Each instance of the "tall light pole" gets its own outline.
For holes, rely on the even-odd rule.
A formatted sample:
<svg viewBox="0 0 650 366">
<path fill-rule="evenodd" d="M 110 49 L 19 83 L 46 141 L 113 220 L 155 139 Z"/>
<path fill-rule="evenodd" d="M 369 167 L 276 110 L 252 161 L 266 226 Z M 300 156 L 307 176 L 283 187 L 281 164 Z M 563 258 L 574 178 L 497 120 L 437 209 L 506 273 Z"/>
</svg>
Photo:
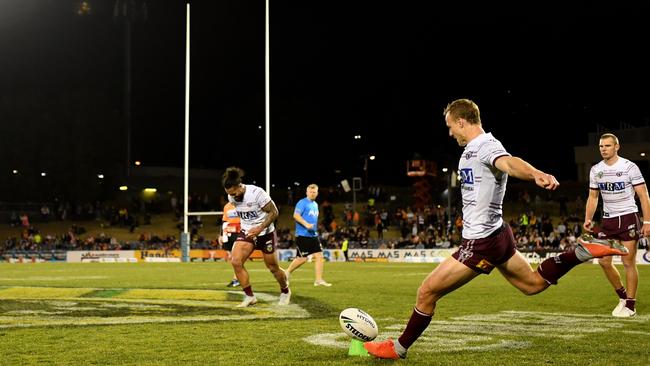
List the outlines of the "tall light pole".
<svg viewBox="0 0 650 366">
<path fill-rule="evenodd" d="M 448 168 L 442 168 L 443 173 L 445 173 L 445 177 L 447 184 L 447 209 L 446 207 L 448 222 L 448 227 L 451 228 L 451 175 Z"/>
<path fill-rule="evenodd" d="M 147 0 L 115 0 L 113 16 L 116 21 L 121 20 L 124 25 L 124 82 L 123 111 L 126 133 L 126 177 L 130 176 L 131 152 L 131 128 L 132 110 L 131 106 L 132 82 L 132 23 L 138 20 L 146 21 L 148 14 Z"/>
<path fill-rule="evenodd" d="M 377 156 L 373 155 L 364 154 L 364 168 L 363 168 L 365 176 L 365 182 L 366 188 L 369 188 L 370 184 L 369 186 L 368 174 L 369 166 L 368 160 L 374 161 L 376 157 Z"/>
</svg>

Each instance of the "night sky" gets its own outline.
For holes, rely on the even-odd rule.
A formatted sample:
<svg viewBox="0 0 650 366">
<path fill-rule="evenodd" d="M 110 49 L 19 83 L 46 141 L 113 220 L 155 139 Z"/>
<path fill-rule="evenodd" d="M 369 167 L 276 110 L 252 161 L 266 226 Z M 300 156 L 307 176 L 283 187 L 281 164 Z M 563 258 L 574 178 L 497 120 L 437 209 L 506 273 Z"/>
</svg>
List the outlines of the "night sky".
<svg viewBox="0 0 650 366">
<path fill-rule="evenodd" d="M 456 165 L 461 150 L 447 134 L 442 111 L 449 101 L 462 97 L 474 99 L 481 109 L 484 128 L 501 140 L 509 151 L 564 180 L 576 179 L 572 146 L 587 144 L 587 133 L 596 131 L 596 124 L 616 130 L 622 122 L 641 127 L 650 121 L 648 108 L 650 73 L 646 56 L 649 34 L 647 9 L 614 4 L 547 7 L 504 7 L 459 5 L 334 1 L 271 1 L 271 95 L 272 183 L 285 184 L 293 182 L 331 184 L 345 178 L 363 175 L 363 155 L 377 155 L 368 170 L 371 183 L 409 185 L 404 162 L 416 156 L 436 161 L 440 167 Z M 0 121 L 3 146 L 15 144 L 16 139 L 46 139 L 53 142 L 30 149 L 9 151 L 3 169 L 27 164 L 35 170 L 82 153 L 93 157 L 93 168 L 117 171 L 125 161 L 124 87 L 125 83 L 125 19 L 114 16 L 116 0 L 89 0 L 90 14 L 78 16 L 79 0 L 13 0 L 0 2 Z M 263 182 L 264 172 L 264 84 L 264 2 L 240 0 L 200 1 L 192 1 L 191 124 L 191 167 L 218 169 L 237 164 L 248 171 L 249 178 Z M 182 166 L 184 110 L 184 1 L 135 1 L 131 31 L 132 93 L 131 158 L 155 166 Z M 48 151 L 64 150 L 65 154 L 55 159 Z M 85 149 L 79 139 L 94 142 Z"/>
</svg>

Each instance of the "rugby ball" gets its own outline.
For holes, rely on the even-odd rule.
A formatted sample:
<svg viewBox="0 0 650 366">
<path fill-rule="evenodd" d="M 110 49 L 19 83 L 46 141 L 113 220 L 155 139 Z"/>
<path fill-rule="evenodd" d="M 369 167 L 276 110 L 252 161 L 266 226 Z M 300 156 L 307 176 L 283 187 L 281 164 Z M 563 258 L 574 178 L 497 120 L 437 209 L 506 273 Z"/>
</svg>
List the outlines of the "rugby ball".
<svg viewBox="0 0 650 366">
<path fill-rule="evenodd" d="M 378 326 L 372 317 L 365 312 L 357 308 L 347 308 L 342 311 L 339 316 L 339 322 L 344 332 L 351 337 L 364 342 L 371 341 L 377 337 L 378 333 Z"/>
</svg>

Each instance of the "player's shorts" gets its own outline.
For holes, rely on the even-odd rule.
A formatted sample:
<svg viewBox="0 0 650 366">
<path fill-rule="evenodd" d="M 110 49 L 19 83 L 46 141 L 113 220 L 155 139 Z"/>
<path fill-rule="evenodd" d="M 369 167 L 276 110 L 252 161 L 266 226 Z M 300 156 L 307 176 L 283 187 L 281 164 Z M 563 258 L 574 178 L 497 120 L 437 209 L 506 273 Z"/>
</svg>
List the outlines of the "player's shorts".
<svg viewBox="0 0 650 366">
<path fill-rule="evenodd" d="M 234 244 L 237 239 L 237 233 L 232 233 L 227 236 L 228 238 L 228 240 L 224 243 L 223 244 L 223 249 L 230 252 L 231 251 Z"/>
<path fill-rule="evenodd" d="M 297 253 L 297 257 L 306 257 L 314 253 L 322 252 L 323 250 L 320 242 L 318 237 L 312 237 L 299 236 L 296 237 Z"/>
<path fill-rule="evenodd" d="M 462 239 L 462 242 L 458 250 L 451 256 L 471 269 L 481 274 L 489 274 L 495 267 L 504 263 L 512 257 L 516 252 L 516 243 L 510 226 L 505 224 L 487 237 L 479 239 Z"/>
<path fill-rule="evenodd" d="M 261 250 L 264 254 L 270 254 L 274 253 L 277 244 L 277 240 L 275 231 L 253 238 L 247 238 L 242 230 L 237 236 L 236 241 L 241 241 L 253 244 L 255 249 Z"/>
<path fill-rule="evenodd" d="M 631 213 L 615 217 L 607 218 L 603 218 L 600 232 L 598 234 L 599 238 L 613 239 L 623 241 L 635 241 L 639 239 L 639 230 L 642 226 L 639 219 L 638 213 Z"/>
</svg>

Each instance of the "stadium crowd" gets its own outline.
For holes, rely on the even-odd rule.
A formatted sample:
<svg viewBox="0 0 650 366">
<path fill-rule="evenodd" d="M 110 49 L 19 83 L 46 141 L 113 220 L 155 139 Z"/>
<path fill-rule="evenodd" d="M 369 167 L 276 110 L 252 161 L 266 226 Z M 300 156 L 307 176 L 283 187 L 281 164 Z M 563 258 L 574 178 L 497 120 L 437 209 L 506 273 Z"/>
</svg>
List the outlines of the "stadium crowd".
<svg viewBox="0 0 650 366">
<path fill-rule="evenodd" d="M 56 200 L 52 205 L 42 205 L 36 213 L 32 212 L 37 222 L 71 221 L 68 231 L 56 233 L 42 233 L 25 212 L 12 211 L 9 216 L 8 225 L 21 229 L 21 235 L 7 237 L 0 245 L 0 255 L 14 255 L 26 252 L 44 252 L 58 250 L 167 250 L 180 249 L 179 236 L 153 233 L 134 233 L 136 228 L 151 223 L 153 213 L 172 212 L 178 230 L 182 229 L 182 206 L 175 195 L 171 195 L 165 205 L 158 201 L 147 201 L 134 198 L 128 205 L 120 206 L 98 202 L 74 205 Z M 319 225 L 320 239 L 325 249 L 340 249 L 344 241 L 348 242 L 350 249 L 421 249 L 450 248 L 458 245 L 463 224 L 457 208 L 453 207 L 449 210 L 441 205 L 433 205 L 417 208 L 410 206 L 392 207 L 389 201 L 376 202 L 373 197 L 355 209 L 351 203 L 344 203 L 336 214 L 333 206 L 326 198 L 321 203 L 322 216 Z M 508 220 L 514 232 L 520 250 L 541 252 L 566 250 L 572 247 L 581 233 L 580 218 L 581 212 L 568 212 L 565 198 L 558 200 L 561 216 L 551 216 L 545 212 L 538 216 L 533 209 L 542 207 L 542 199 L 538 196 L 531 199 L 524 190 L 518 198 L 522 212 Z M 205 217 L 191 216 L 189 224 L 193 249 L 221 249 L 218 239 L 202 235 Z M 119 240 L 102 232 L 90 235 L 85 228 L 74 223 L 89 220 L 102 221 L 102 227 L 123 228 L 134 234 L 132 240 Z M 221 204 L 207 195 L 191 195 L 190 200 L 190 210 L 214 210 Z M 277 230 L 279 249 L 295 248 L 293 227 L 280 227 Z M 281 210 L 293 207 L 288 200 L 286 205 L 279 205 Z M 578 196 L 575 206 L 579 208 L 584 204 Z"/>
</svg>

